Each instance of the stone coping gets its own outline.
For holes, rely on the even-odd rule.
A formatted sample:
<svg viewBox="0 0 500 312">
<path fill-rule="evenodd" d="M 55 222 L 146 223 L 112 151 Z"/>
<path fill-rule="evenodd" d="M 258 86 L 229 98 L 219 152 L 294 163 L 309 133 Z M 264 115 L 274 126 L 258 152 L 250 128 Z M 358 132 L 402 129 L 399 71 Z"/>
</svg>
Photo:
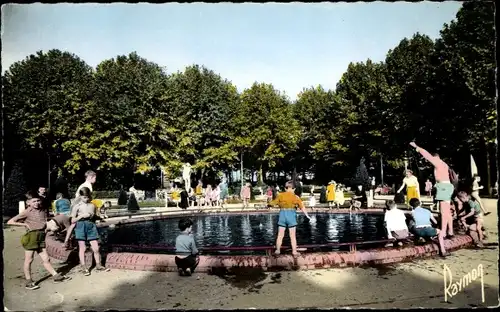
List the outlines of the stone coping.
<svg viewBox="0 0 500 312">
<path fill-rule="evenodd" d="M 201 255 L 199 264 L 196 271 L 209 273 L 222 270 L 228 272 L 240 268 L 257 268 L 266 271 L 289 270 L 303 270 L 325 268 L 347 267 L 378 264 L 387 264 L 408 261 L 437 255 L 439 251 L 438 245 L 433 242 L 424 245 L 389 248 L 379 248 L 367 250 L 348 252 L 324 252 L 304 253 L 296 258 L 286 254 L 277 256 L 269 255 L 264 256 L 256 255 Z M 173 272 L 177 270 L 175 262 L 175 255 L 135 253 L 122 253 L 112 252 L 106 255 L 106 264 L 107 268 L 165 272 Z M 452 251 L 470 245 L 473 239 L 466 235 L 458 235 L 445 241 L 445 247 L 448 251 Z"/>
<path fill-rule="evenodd" d="M 258 268 L 264 270 L 303 270 L 319 268 L 327 268 L 394 263 L 438 255 L 439 249 L 437 243 L 431 242 L 420 246 L 412 246 L 379 248 L 357 251 L 342 252 L 338 251 L 305 253 L 296 258 L 286 254 L 277 256 L 269 255 L 201 255 L 197 272 L 211 272 L 215 270 L 226 270 L 230 271 L 236 268 Z M 105 255 L 106 264 L 108 268 L 168 272 L 177 270 L 175 262 L 175 255 L 141 253 L 137 252 L 112 252 Z M 207 215 L 207 213 L 198 213 L 194 211 L 182 211 L 182 213 L 165 213 L 164 215 L 140 216 L 128 219 L 114 220 L 99 224 L 100 227 L 105 227 L 111 224 L 124 224 L 154 220 L 187 215 Z M 49 235 L 46 241 L 47 251 L 50 257 L 63 261 L 68 261 L 75 257 L 76 251 L 65 250 L 63 244 Z M 472 244 L 472 238 L 467 235 L 456 235 L 455 237 L 445 240 L 445 247 L 449 252 Z M 228 212 L 220 213 L 215 211 L 209 214 L 220 215 L 257 213 L 276 213 L 276 211 L 246 210 L 247 211 Z M 382 214 L 382 209 L 366 209 L 362 211 L 352 213 L 361 214 L 367 213 Z M 86 263 L 92 263 L 92 252 L 86 252 Z M 348 213 L 349 209 L 341 210 L 327 211 L 329 213 Z"/>
</svg>

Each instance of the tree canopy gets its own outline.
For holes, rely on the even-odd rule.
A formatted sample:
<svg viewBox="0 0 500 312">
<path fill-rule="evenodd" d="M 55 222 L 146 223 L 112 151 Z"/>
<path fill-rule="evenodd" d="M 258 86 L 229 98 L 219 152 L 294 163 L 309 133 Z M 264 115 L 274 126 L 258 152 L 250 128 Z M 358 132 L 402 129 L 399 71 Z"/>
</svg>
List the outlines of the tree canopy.
<svg viewBox="0 0 500 312">
<path fill-rule="evenodd" d="M 55 50 L 37 53 L 12 65 L 2 77 L 3 84 L 6 152 L 39 150 L 51 158 L 51 165 L 60 173 L 76 174 L 90 168 L 105 172 L 152 172 L 162 167 L 169 177 L 179 176 L 183 163 L 190 162 L 199 176 L 238 167 L 242 154 L 246 168 L 258 171 L 262 180 L 267 172 L 313 172 L 321 184 L 335 176 L 337 181 L 350 178 L 364 156 L 369 171 L 382 157 L 386 170 L 401 175 L 404 155 L 418 159 L 407 146 L 412 139 L 429 150 L 438 150 L 462 172 L 468 171 L 468 154 L 480 155 L 477 160 L 480 170 L 491 172 L 490 160 L 494 159 L 493 143 L 497 124 L 495 77 L 495 49 L 494 4 L 490 2 L 465 2 L 454 20 L 444 25 L 439 38 L 434 41 L 425 35 L 417 33 L 410 38 L 404 38 L 380 61 L 369 60 L 350 63 L 333 91 L 319 86 L 306 87 L 293 102 L 271 84 L 257 81 L 250 87 L 239 92 L 232 82 L 204 66 L 193 64 L 181 72 L 170 73 L 164 68 L 133 53 L 102 61 L 94 70 L 75 54 Z"/>
</svg>

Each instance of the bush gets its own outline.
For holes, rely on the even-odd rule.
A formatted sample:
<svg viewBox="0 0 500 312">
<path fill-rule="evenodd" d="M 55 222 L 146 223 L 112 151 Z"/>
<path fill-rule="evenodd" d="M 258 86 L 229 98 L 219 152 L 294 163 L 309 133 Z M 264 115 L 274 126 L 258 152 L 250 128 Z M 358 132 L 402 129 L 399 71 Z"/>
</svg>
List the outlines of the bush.
<svg viewBox="0 0 500 312">
<path fill-rule="evenodd" d="M 25 200 L 25 194 L 27 190 L 26 182 L 24 178 L 23 170 L 21 162 L 16 162 L 13 167 L 11 171 L 10 175 L 5 186 L 4 197 L 3 212 L 5 216 L 13 216 L 18 214 L 19 208 L 19 201 Z"/>
<path fill-rule="evenodd" d="M 115 198 L 119 197 L 120 191 L 93 191 L 93 197 L 95 198 L 102 199 L 111 198 Z"/>
<path fill-rule="evenodd" d="M 126 205 L 128 200 L 128 196 L 126 191 L 123 189 L 122 188 L 119 192 L 118 199 L 118 205 Z"/>
<path fill-rule="evenodd" d="M 319 200 L 321 204 L 327 203 L 326 188 L 325 186 L 322 186 L 320 190 L 320 200 Z"/>
<path fill-rule="evenodd" d="M 128 211 L 138 211 L 140 208 L 138 203 L 136 199 L 134 194 L 132 193 L 130 196 L 130 197 L 127 204 Z"/>
</svg>

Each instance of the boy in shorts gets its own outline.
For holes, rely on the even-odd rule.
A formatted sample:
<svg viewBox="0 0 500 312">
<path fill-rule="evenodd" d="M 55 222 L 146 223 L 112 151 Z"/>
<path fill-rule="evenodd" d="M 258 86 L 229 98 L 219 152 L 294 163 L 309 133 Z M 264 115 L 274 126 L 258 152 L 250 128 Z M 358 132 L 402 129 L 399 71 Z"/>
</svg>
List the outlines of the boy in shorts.
<svg viewBox="0 0 500 312">
<path fill-rule="evenodd" d="M 276 241 L 276 249 L 275 254 L 279 255 L 286 228 L 288 229 L 292 250 L 292 254 L 295 258 L 298 256 L 296 235 L 297 217 L 297 208 L 299 208 L 304 214 L 307 219 L 311 219 L 310 218 L 301 199 L 296 195 L 293 181 L 288 181 L 285 186 L 287 191 L 278 194 L 277 198 L 267 204 L 271 207 L 277 205 L 280 209 L 278 223 L 278 235 Z"/>
<path fill-rule="evenodd" d="M 446 252 L 444 248 L 444 240 L 442 236 L 439 236 L 440 230 L 433 227 L 432 224 L 437 224 L 437 222 L 430 210 L 421 207 L 420 199 L 413 198 L 409 200 L 409 205 L 413 208 L 412 212 L 412 216 L 415 224 L 414 231 L 416 238 L 421 238 L 427 240 L 438 236 L 439 247 L 441 256 L 446 256 Z"/>
<path fill-rule="evenodd" d="M 199 261 L 198 251 L 192 233 L 192 227 L 193 223 L 190 219 L 186 218 L 182 218 L 179 222 L 178 226 L 181 233 L 177 236 L 176 241 L 176 253 L 182 257 L 175 256 L 175 261 L 178 268 L 179 275 L 184 276 L 190 276 L 194 271 L 198 265 Z"/>
<path fill-rule="evenodd" d="M 55 236 L 56 239 L 60 241 L 64 241 L 65 235 L 67 230 L 70 228 L 71 224 L 71 217 L 68 216 L 64 214 L 58 214 L 49 221 L 47 222 L 46 229 L 45 231 L 47 235 L 50 235 Z"/>
<path fill-rule="evenodd" d="M 472 197 L 463 191 L 458 193 L 458 199 L 463 203 L 468 205 L 469 211 L 460 213 L 460 221 L 464 227 L 464 228 L 468 228 L 466 221 L 470 217 L 472 220 L 471 224 L 475 224 L 479 238 L 479 242 L 476 244 L 480 247 L 484 246 L 483 245 L 483 240 L 484 238 L 482 229 L 483 223 L 483 215 L 481 207 L 478 201 L 471 198 Z"/>
<path fill-rule="evenodd" d="M 81 199 L 74 207 L 71 214 L 72 224 L 76 224 L 75 229 L 75 237 L 78 242 L 79 248 L 79 257 L 81 268 L 81 272 L 86 276 L 90 275 L 90 272 L 85 263 L 85 259 L 86 243 L 89 242 L 93 253 L 96 264 L 95 271 L 110 271 L 101 265 L 101 259 L 98 242 L 99 236 L 95 222 L 94 216 L 96 207 L 91 203 L 91 191 L 86 187 L 82 187 L 79 192 L 79 195 Z"/>
<path fill-rule="evenodd" d="M 71 279 L 55 271 L 50 262 L 45 246 L 45 229 L 48 215 L 47 214 L 47 210 L 42 207 L 42 201 L 38 194 L 34 192 L 28 192 L 26 195 L 26 209 L 20 214 L 14 217 L 7 222 L 8 225 L 20 226 L 24 227 L 28 230 L 21 238 L 21 244 L 25 250 L 24 273 L 26 280 L 25 288 L 31 290 L 37 289 L 40 287 L 31 279 L 31 264 L 32 264 L 35 252 L 39 255 L 45 268 L 53 277 L 53 281 L 56 283 Z M 18 222 L 23 220 L 25 222 Z"/>
<path fill-rule="evenodd" d="M 386 203 L 386 211 L 384 216 L 384 220 L 387 232 L 388 239 L 394 239 L 400 247 L 403 243 L 409 236 L 409 232 L 408 227 L 406 223 L 406 217 L 405 213 L 401 210 L 397 208 L 397 204 L 392 200 L 388 200 Z"/>
</svg>

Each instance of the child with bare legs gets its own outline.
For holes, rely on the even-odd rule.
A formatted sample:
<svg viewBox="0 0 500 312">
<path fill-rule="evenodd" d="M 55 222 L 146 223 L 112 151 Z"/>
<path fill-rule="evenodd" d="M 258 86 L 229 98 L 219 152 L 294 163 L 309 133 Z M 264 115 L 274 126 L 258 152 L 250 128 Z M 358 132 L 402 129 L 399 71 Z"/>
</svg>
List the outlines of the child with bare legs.
<svg viewBox="0 0 500 312">
<path fill-rule="evenodd" d="M 433 227 L 432 224 L 437 224 L 437 221 L 429 210 L 421 207 L 421 203 L 419 199 L 415 198 L 411 198 L 409 202 L 409 206 L 413 208 L 412 212 L 412 216 L 415 223 L 415 227 L 414 230 L 416 238 L 420 238 L 426 240 L 438 236 L 438 242 L 440 250 L 441 256 L 445 255 L 444 242 L 444 238 L 440 235 L 441 231 Z"/>
<path fill-rule="evenodd" d="M 205 190 L 204 206 L 209 207 L 213 206 L 212 205 L 212 186 L 209 184 L 208 184 Z"/>
<path fill-rule="evenodd" d="M 42 201 L 39 195 L 34 192 L 27 192 L 26 209 L 20 214 L 7 221 L 8 225 L 20 226 L 25 227 L 27 231 L 21 238 L 21 243 L 25 251 L 24 267 L 23 266 L 26 283 L 25 288 L 31 290 L 37 289 L 40 287 L 32 280 L 31 273 L 31 265 L 34 259 L 34 254 L 37 253 L 40 257 L 46 270 L 53 276 L 53 280 L 56 284 L 70 278 L 56 272 L 52 266 L 45 247 L 46 223 L 48 215 L 47 216 L 47 211 L 42 205 Z"/>
<path fill-rule="evenodd" d="M 96 264 L 95 271 L 110 271 L 102 266 L 98 242 L 99 236 L 95 222 L 93 219 L 96 207 L 90 203 L 91 199 L 91 192 L 88 188 L 84 187 L 79 191 L 79 193 L 81 200 L 74 208 L 71 215 L 72 219 L 72 223 L 76 224 L 75 229 L 75 236 L 79 246 L 79 257 L 81 268 L 81 272 L 86 276 L 90 275 L 89 268 L 86 267 L 85 260 L 86 243 L 89 242 L 92 250 Z"/>
<path fill-rule="evenodd" d="M 483 225 L 483 214 L 480 205 L 477 200 L 473 200 L 470 195 L 465 192 L 459 192 L 457 198 L 463 203 L 468 205 L 469 211 L 465 212 L 464 210 L 460 216 L 460 221 L 464 228 L 468 228 L 466 221 L 468 218 L 473 217 L 473 224 L 475 224 L 477 233 L 478 232 L 479 240 L 476 246 L 483 247 L 483 240 L 484 238 L 482 229 Z"/>
<path fill-rule="evenodd" d="M 439 239 L 442 241 L 447 233 L 449 237 L 453 237 L 453 221 L 451 207 L 452 196 L 455 189 L 454 185 L 451 183 L 449 167 L 444 161 L 440 159 L 439 155 L 436 153 L 432 155 L 424 149 L 417 146 L 415 142 L 411 142 L 410 145 L 434 166 L 434 176 L 436 180 L 435 189 L 436 187 L 436 193 L 435 198 L 439 203 L 441 218 L 441 230 L 439 234 Z M 441 249 L 442 256 L 447 256 L 443 245 Z"/>
<path fill-rule="evenodd" d="M 249 203 L 251 196 L 251 185 L 250 183 L 246 183 L 243 187 L 240 193 L 240 196 L 243 202 L 243 208 L 247 208 L 249 207 Z"/>
<path fill-rule="evenodd" d="M 89 189 L 92 194 L 93 190 L 93 185 L 96 181 L 96 172 L 92 171 L 93 170 L 88 170 L 85 174 L 85 182 L 81 184 L 78 188 L 76 192 L 74 201 L 73 202 L 71 207 L 71 211 L 74 209 L 75 205 L 79 203 L 81 199 L 79 193 L 80 195 L 80 190 L 84 188 L 85 187 Z M 72 223 L 70 227 L 67 231 L 67 232 L 64 243 L 66 249 L 71 249 L 70 239 L 76 225 L 75 223 Z"/>
<path fill-rule="evenodd" d="M 479 190 L 483 189 L 484 187 L 479 185 L 479 183 L 481 180 L 480 176 L 476 174 L 475 174 L 473 178 L 474 179 L 472 187 L 471 197 L 480 205 L 480 208 L 485 216 L 489 215 L 491 213 L 487 211 L 484 206 L 479 195 Z"/>
<path fill-rule="evenodd" d="M 292 180 L 286 183 L 286 191 L 278 194 L 276 198 L 267 205 L 272 206 L 278 205 L 280 209 L 278 224 L 279 228 L 276 244 L 276 249 L 275 254 L 279 255 L 286 228 L 289 232 L 292 248 L 292 255 L 296 257 L 300 254 L 297 251 L 296 230 L 297 222 L 296 218 L 297 214 L 296 210 L 298 206 L 309 220 L 310 218 L 302 201 L 294 192 L 295 191 Z"/>
</svg>

